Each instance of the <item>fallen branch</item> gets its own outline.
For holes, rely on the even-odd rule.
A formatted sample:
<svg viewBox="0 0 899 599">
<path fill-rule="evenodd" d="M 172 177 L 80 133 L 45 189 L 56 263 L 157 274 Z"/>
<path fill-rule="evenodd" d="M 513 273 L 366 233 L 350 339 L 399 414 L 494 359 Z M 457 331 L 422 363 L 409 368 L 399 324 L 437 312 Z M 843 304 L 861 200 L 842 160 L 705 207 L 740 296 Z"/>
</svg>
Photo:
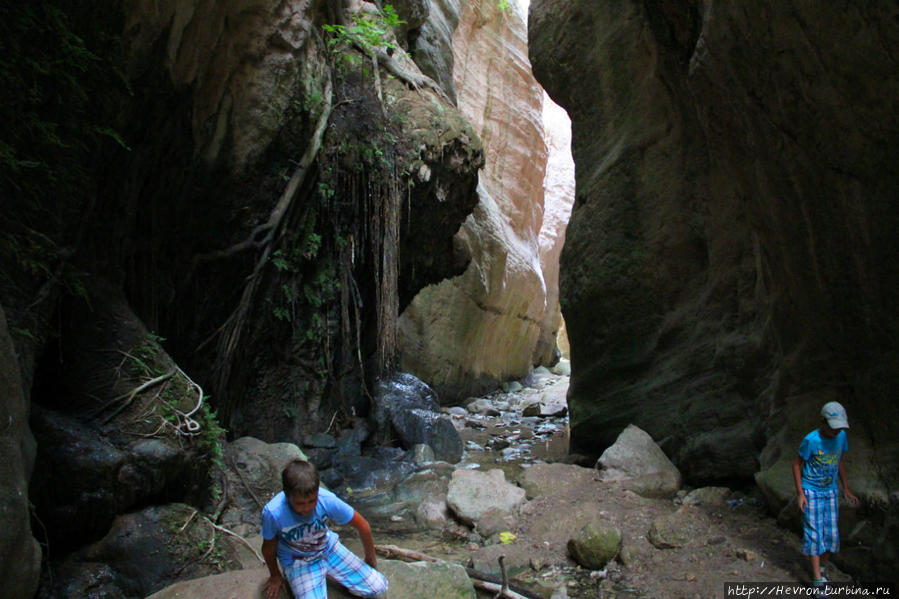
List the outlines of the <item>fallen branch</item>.
<svg viewBox="0 0 899 599">
<path fill-rule="evenodd" d="M 542 599 L 540 596 L 531 594 L 523 595 L 511 590 L 507 588 L 503 588 L 502 585 L 477 579 L 472 579 L 473 586 L 478 589 L 489 592 L 495 592 L 494 599 L 502 597 L 510 599 Z"/>
<path fill-rule="evenodd" d="M 260 563 L 265 563 L 263 558 L 257 550 L 242 536 L 226 528 L 220 526 L 211 521 L 208 517 L 204 516 L 204 520 L 214 529 L 232 536 L 236 538 L 251 550 Z"/>
<path fill-rule="evenodd" d="M 400 559 L 406 561 L 427 561 L 431 562 L 438 561 L 437 558 L 415 551 L 398 547 L 394 545 L 375 545 L 375 550 L 379 555 L 388 559 Z"/>
<path fill-rule="evenodd" d="M 248 491 L 260 510 L 264 509 L 264 505 L 259 499 L 244 478 L 242 474 L 233 460 L 229 459 L 228 464 L 231 468 L 237 475 L 244 488 Z"/>
</svg>

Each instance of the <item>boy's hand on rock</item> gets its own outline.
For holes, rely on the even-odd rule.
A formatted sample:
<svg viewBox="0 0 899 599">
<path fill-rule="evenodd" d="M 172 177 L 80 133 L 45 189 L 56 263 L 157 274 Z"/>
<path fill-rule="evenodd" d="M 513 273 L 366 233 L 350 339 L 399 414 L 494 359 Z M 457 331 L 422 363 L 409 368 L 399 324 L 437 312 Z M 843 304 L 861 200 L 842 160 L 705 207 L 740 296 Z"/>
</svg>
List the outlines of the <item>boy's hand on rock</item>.
<svg viewBox="0 0 899 599">
<path fill-rule="evenodd" d="M 280 576 L 271 576 L 266 582 L 264 588 L 264 595 L 266 599 L 277 599 L 279 595 L 281 587 L 283 584 L 283 578 Z"/>
<path fill-rule="evenodd" d="M 848 499 L 853 506 L 858 506 L 860 501 L 858 497 L 847 488 L 844 492 L 845 497 Z"/>
</svg>

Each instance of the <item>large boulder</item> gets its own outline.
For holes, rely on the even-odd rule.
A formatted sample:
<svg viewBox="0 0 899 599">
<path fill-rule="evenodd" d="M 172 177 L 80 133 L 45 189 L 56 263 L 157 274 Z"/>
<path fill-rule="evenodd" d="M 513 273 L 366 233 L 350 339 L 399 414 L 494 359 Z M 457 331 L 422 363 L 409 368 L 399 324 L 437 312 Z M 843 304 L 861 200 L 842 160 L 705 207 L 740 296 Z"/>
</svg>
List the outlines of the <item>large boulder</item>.
<svg viewBox="0 0 899 599">
<path fill-rule="evenodd" d="M 507 513 L 516 513 L 518 509 L 525 501 L 525 490 L 505 481 L 504 471 L 494 468 L 485 473 L 471 470 L 455 470 L 449 485 L 446 503 L 459 519 L 469 525 L 475 525 L 482 514 L 492 509 Z"/>
<path fill-rule="evenodd" d="M 165 506 L 156 506 L 117 517 L 108 534 L 102 539 L 85 547 L 50 565 L 54 576 L 48 578 L 46 588 L 42 588 L 41 597 L 52 597 L 56 599 L 79 599 L 91 596 L 128 599 L 141 599 L 179 580 L 206 576 L 219 571 L 239 567 L 237 543 L 234 538 L 215 530 L 197 509 L 184 504 L 170 504 Z"/>
<path fill-rule="evenodd" d="M 446 562 L 421 562 L 407 563 L 389 560 L 378 560 L 378 569 L 387 577 L 390 587 L 388 592 L 391 599 L 419 599 L 426 597 L 433 599 L 476 599 L 475 591 L 464 567 Z M 249 599 L 260 599 L 263 584 L 269 575 L 265 567 L 247 570 L 240 570 L 177 583 L 152 595 L 146 599 L 204 599 L 210 597 L 237 597 Z M 329 583 L 328 596 L 337 599 L 352 599 L 351 595 L 333 583 Z M 283 590 L 280 599 L 288 599 L 288 593 Z"/>
<path fill-rule="evenodd" d="M 412 375 L 405 373 L 394 373 L 390 377 L 380 380 L 375 391 L 375 410 L 374 417 L 378 428 L 377 438 L 382 441 L 392 438 L 398 438 L 403 448 L 410 449 L 419 444 L 425 444 L 433 448 L 436 459 L 455 463 L 461 459 L 463 448 L 462 440 L 450 417 L 442 413 L 435 394 L 430 387 Z"/>
<path fill-rule="evenodd" d="M 671 497 L 679 490 L 681 482 L 681 475 L 679 471 L 647 433 L 634 425 L 629 425 L 620 434 L 615 443 L 603 452 L 596 465 L 601 471 L 602 481 L 621 483 L 627 488 L 645 497 Z"/>
<path fill-rule="evenodd" d="M 306 455 L 293 443 L 267 443 L 252 437 L 242 437 L 224 445 L 223 451 L 228 499 L 226 507 L 221 516 L 221 524 L 238 534 L 249 535 L 259 531 L 262 507 L 273 497 L 282 490 L 281 472 L 288 463 L 296 459 L 307 459 Z"/>
<path fill-rule="evenodd" d="M 48 532 L 51 545 L 68 550 L 104 537 L 115 517 L 141 505 L 179 501 L 200 505 L 209 498 L 210 470 L 224 436 L 201 388 L 183 373 L 128 305 L 120 290 L 102 280 L 94 280 L 89 287 L 89 302 L 76 300 L 64 309 L 62 335 L 54 356 L 46 358 L 33 392 L 33 430 L 39 446 L 31 485 L 31 500 Z"/>
<path fill-rule="evenodd" d="M 40 547 L 31 532 L 28 492 L 28 484 L 34 460 L 34 441 L 28 426 L 28 402 L 23 391 L 17 358 L 8 330 L 5 313 L 0 305 L 0 423 L 0 454 L 3 458 L 0 462 L 0 553 L 4 556 L 0 565 L 0 585 L 10 597 L 32 597 L 38 585 L 41 557 Z"/>
</svg>

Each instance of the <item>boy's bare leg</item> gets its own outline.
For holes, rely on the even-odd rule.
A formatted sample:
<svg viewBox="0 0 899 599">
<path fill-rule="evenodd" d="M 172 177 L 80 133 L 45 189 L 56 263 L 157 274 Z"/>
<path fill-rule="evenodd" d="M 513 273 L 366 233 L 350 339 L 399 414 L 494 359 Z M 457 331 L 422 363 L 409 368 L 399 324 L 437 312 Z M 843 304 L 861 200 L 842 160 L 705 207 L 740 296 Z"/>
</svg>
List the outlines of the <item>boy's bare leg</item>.
<svg viewBox="0 0 899 599">
<path fill-rule="evenodd" d="M 826 567 L 828 565 L 831 554 L 830 552 L 824 552 L 820 557 L 820 566 L 819 570 L 822 568 Z"/>
<path fill-rule="evenodd" d="M 821 580 L 820 564 L 821 565 L 821 555 L 810 555 L 813 577 L 814 580 Z"/>
</svg>

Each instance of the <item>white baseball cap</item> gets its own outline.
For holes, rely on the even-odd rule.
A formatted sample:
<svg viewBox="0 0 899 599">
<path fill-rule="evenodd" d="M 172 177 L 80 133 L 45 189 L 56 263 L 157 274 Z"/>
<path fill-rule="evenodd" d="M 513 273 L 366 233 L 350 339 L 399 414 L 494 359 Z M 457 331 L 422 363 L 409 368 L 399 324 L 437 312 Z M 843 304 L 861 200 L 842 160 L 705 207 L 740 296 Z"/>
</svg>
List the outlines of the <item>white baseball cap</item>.
<svg viewBox="0 0 899 599">
<path fill-rule="evenodd" d="M 832 401 L 825 404 L 821 410 L 821 415 L 832 429 L 840 429 L 849 428 L 848 420 L 846 410 L 839 402 Z"/>
</svg>

